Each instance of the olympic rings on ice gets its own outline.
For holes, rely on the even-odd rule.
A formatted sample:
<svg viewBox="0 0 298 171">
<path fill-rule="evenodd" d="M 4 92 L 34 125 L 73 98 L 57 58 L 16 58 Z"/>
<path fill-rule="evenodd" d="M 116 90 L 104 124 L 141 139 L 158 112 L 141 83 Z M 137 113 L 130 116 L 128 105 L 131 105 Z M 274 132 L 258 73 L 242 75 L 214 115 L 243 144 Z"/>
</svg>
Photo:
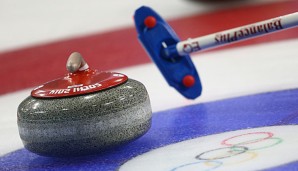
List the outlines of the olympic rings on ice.
<svg viewBox="0 0 298 171">
<path fill-rule="evenodd" d="M 220 144 L 225 147 L 221 147 L 214 149 L 208 150 L 197 155 L 195 159 L 199 161 L 185 164 L 177 167 L 170 171 L 176 171 L 189 170 L 190 168 L 199 167 L 205 164 L 205 170 L 213 170 L 222 166 L 231 165 L 246 162 L 251 160 L 257 157 L 257 152 L 255 151 L 266 149 L 282 143 L 283 139 L 276 137 L 272 137 L 275 135 L 270 132 L 251 132 L 249 133 L 241 134 L 224 139 Z M 234 158 L 238 156 L 238 159 Z"/>
</svg>

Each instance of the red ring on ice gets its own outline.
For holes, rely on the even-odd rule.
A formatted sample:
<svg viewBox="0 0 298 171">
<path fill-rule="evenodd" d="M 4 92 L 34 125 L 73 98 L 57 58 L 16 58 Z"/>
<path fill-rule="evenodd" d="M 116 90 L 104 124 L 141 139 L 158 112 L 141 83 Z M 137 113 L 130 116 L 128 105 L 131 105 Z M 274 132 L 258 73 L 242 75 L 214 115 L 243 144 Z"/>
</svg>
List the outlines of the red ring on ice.
<svg viewBox="0 0 298 171">
<path fill-rule="evenodd" d="M 221 142 L 222 145 L 232 146 L 237 145 L 241 145 L 250 144 L 262 141 L 270 138 L 273 137 L 273 133 L 269 132 L 251 132 L 253 133 L 248 133 L 234 136 L 226 139 Z M 236 143 L 235 144 L 229 143 L 227 142 L 230 141 L 232 139 L 233 139 L 247 135 L 251 135 L 254 134 L 264 134 L 267 136 L 263 138 L 259 138 L 248 141 Z"/>
</svg>

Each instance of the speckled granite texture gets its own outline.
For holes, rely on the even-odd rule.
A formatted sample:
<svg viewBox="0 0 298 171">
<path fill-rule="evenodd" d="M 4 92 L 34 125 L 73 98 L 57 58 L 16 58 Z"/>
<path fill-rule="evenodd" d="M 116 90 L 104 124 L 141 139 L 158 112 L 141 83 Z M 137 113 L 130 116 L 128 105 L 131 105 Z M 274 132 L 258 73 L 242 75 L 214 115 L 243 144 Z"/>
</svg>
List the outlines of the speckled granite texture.
<svg viewBox="0 0 298 171">
<path fill-rule="evenodd" d="M 84 95 L 64 98 L 35 98 L 30 96 L 23 101 L 19 106 L 18 111 L 18 123 L 20 136 L 24 144 L 25 148 L 35 153 L 46 156 L 56 156 L 60 157 L 67 156 L 78 156 L 98 153 L 108 148 L 129 142 L 139 137 L 148 131 L 151 125 L 151 118 L 152 112 L 148 94 L 143 84 L 130 78 L 126 83 L 120 85 L 106 90 Z"/>
</svg>

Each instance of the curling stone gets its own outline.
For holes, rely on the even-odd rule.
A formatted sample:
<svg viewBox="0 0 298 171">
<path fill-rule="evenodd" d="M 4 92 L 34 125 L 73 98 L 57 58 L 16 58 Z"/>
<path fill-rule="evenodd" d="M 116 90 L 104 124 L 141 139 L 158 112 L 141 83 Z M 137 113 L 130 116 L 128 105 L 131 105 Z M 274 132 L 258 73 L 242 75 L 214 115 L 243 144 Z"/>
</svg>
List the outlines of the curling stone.
<svg viewBox="0 0 298 171">
<path fill-rule="evenodd" d="M 71 54 L 67 62 L 67 68 L 69 72 L 66 76 L 46 83 L 32 90 L 31 95 L 21 102 L 18 108 L 18 123 L 19 133 L 25 148 L 34 153 L 44 156 L 62 157 L 88 155 L 99 153 L 107 149 L 130 142 L 141 136 L 147 132 L 151 125 L 151 118 L 152 112 L 148 94 L 143 84 L 135 80 L 129 78 L 123 74 L 112 72 L 104 72 L 90 69 L 80 54 L 75 52 Z"/>
</svg>

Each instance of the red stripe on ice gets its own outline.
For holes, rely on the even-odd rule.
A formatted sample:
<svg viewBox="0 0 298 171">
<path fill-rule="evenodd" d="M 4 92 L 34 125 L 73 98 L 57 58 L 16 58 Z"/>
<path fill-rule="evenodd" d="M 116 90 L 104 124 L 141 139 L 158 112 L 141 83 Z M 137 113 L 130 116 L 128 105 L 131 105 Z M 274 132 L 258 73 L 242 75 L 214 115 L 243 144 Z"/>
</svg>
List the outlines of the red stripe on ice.
<svg viewBox="0 0 298 171">
<path fill-rule="evenodd" d="M 84 57 L 92 68 L 102 70 L 111 70 L 115 68 L 126 67 L 150 62 L 150 60 L 141 46 L 138 41 L 135 29 L 131 27 L 125 29 L 82 37 L 65 40 L 51 43 L 8 52 L 0 54 L 1 63 L 0 72 L 1 83 L 0 94 L 6 93 L 38 85 L 55 78 L 61 77 L 66 73 L 65 64 L 67 59 L 71 52 L 76 51 L 80 52 Z M 298 1 L 287 1 L 277 3 L 253 6 L 243 7 L 234 9 L 224 10 L 206 14 L 195 15 L 190 17 L 186 17 L 170 21 L 169 22 L 175 30 L 182 40 L 192 37 L 196 37 L 240 26 L 291 13 L 296 12 L 298 8 Z M 262 37 L 219 48 L 220 49 L 281 40 L 294 38 L 298 38 L 298 30 L 296 28 Z"/>
</svg>

